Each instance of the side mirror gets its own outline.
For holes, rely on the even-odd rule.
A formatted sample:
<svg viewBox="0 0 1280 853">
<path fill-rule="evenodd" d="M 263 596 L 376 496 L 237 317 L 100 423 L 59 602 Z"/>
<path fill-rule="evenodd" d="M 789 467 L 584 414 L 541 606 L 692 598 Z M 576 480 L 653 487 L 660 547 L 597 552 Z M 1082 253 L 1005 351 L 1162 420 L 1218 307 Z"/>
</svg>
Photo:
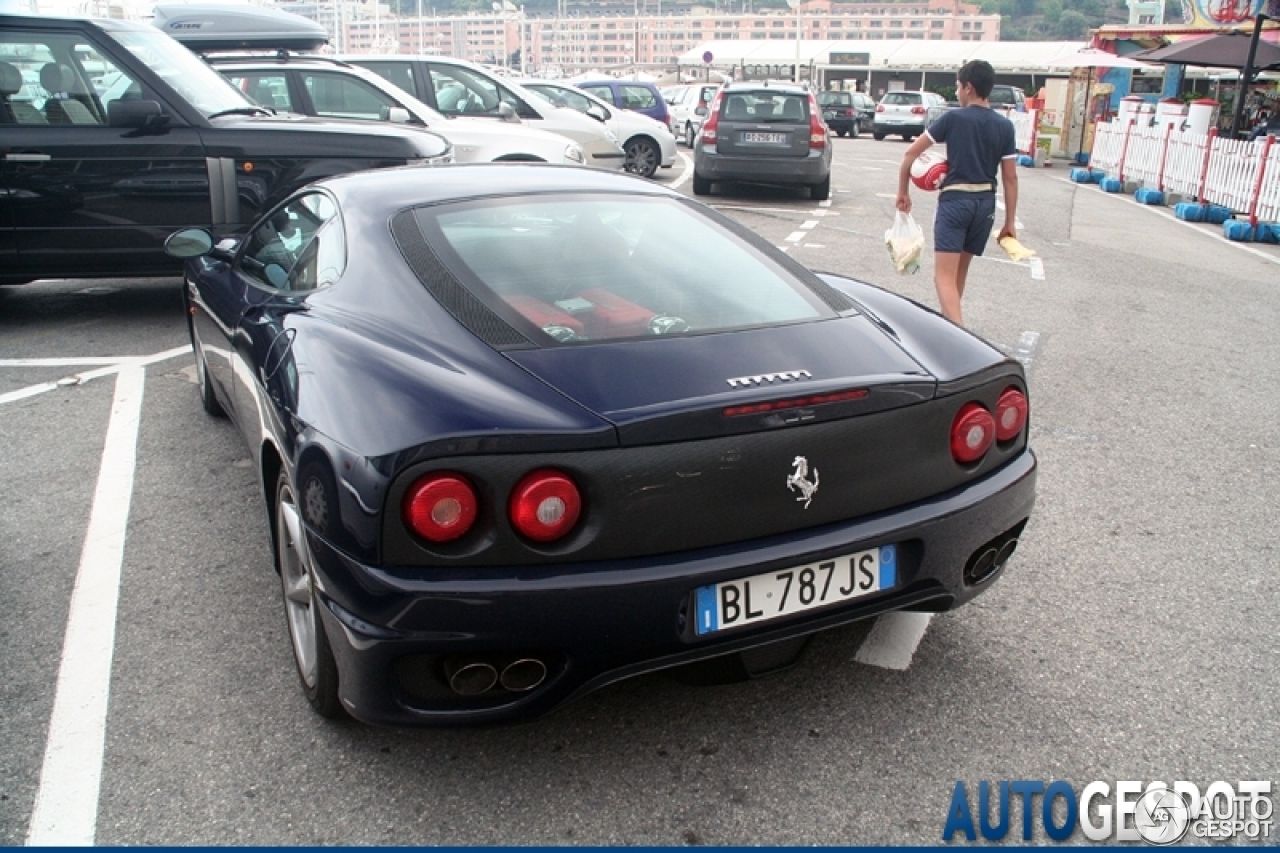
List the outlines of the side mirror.
<svg viewBox="0 0 1280 853">
<path fill-rule="evenodd" d="M 603 107 L 597 104 L 593 104 L 587 109 L 586 114 L 591 117 L 602 123 L 606 122 L 611 117 L 608 111 Z"/>
<path fill-rule="evenodd" d="M 165 240 L 164 251 L 171 257 L 182 259 L 192 258 L 204 255 L 210 252 L 214 245 L 212 237 L 208 231 L 198 228 L 181 229 L 173 233 Z"/>
<path fill-rule="evenodd" d="M 388 112 L 387 120 L 392 123 L 403 124 L 408 124 L 411 120 L 411 115 L 408 110 L 402 107 L 391 107 Z"/>
<path fill-rule="evenodd" d="M 158 102 L 149 100 L 128 100 L 118 99 L 108 103 L 108 124 L 113 127 L 140 128 L 153 128 L 158 129 L 167 126 L 170 117 L 163 114 L 162 107 Z"/>
<path fill-rule="evenodd" d="M 705 106 L 700 106 L 695 109 L 695 113 L 697 116 L 706 117 L 709 113 L 709 108 Z"/>
<path fill-rule="evenodd" d="M 513 123 L 520 123 L 521 119 L 511 105 L 504 101 L 499 101 L 497 108 L 498 117 L 503 121 Z"/>
</svg>

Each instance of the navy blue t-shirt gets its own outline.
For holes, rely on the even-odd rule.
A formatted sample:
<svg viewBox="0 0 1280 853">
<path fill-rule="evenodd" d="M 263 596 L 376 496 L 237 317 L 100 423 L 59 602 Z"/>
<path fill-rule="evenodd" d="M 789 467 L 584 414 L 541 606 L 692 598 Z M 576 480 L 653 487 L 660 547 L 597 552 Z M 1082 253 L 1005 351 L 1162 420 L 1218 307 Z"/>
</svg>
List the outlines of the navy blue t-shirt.
<svg viewBox="0 0 1280 853">
<path fill-rule="evenodd" d="M 1007 118 L 986 107 L 971 106 L 943 113 L 927 130 L 928 136 L 936 143 L 945 144 L 947 149 L 948 171 L 940 189 L 955 184 L 990 184 L 994 192 L 1002 160 L 1017 155 L 1015 128 Z"/>
</svg>

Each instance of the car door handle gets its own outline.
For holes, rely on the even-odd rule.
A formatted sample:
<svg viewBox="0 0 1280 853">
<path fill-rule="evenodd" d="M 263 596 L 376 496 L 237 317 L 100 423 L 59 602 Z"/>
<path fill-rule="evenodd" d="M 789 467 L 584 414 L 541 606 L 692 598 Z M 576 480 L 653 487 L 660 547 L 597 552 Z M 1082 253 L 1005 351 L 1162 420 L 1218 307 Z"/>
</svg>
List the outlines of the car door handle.
<svg viewBox="0 0 1280 853">
<path fill-rule="evenodd" d="M 6 153 L 4 160 L 11 162 L 43 162 L 51 160 L 51 155 L 42 153 L 25 152 L 21 153 Z"/>
</svg>

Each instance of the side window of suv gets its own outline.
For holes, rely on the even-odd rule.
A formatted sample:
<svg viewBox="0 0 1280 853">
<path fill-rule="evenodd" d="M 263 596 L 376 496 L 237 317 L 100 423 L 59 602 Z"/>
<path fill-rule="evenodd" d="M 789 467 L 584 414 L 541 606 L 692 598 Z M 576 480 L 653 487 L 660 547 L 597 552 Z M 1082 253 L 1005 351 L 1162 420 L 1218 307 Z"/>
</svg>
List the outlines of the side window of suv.
<svg viewBox="0 0 1280 853">
<path fill-rule="evenodd" d="M 344 271 L 346 260 L 345 233 L 334 201 L 322 193 L 312 192 L 294 199 L 276 211 L 249 234 L 239 266 L 269 289 L 292 292 L 303 292 L 333 283 Z"/>
<path fill-rule="evenodd" d="M 282 112 L 301 112 L 293 106 L 286 77 L 283 73 L 243 72 L 236 71 L 225 74 L 233 85 L 260 105 Z"/>
<path fill-rule="evenodd" d="M 136 81 L 122 72 L 95 49 L 76 37 L 57 33 L 15 33 L 0 35 L 0 53 L 5 59 L 0 65 L 0 123 L 22 125 L 105 125 L 109 122 L 106 104 L 113 100 L 141 97 L 141 89 Z"/>
<path fill-rule="evenodd" d="M 594 85 L 592 86 L 580 86 L 581 89 L 601 99 L 610 104 L 615 104 L 615 100 L 612 89 L 607 85 Z"/>
<path fill-rule="evenodd" d="M 627 109 L 634 110 L 641 110 L 657 106 L 657 101 L 651 89 L 639 86 L 623 85 L 620 90 Z"/>
</svg>

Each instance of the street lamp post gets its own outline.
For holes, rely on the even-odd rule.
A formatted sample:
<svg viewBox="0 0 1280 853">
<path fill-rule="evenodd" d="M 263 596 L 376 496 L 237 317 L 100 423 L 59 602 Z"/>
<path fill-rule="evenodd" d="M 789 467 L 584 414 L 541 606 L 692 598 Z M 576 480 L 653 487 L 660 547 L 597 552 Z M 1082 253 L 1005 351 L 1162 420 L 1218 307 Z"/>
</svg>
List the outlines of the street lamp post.
<svg viewBox="0 0 1280 853">
<path fill-rule="evenodd" d="M 796 44 L 794 74 L 794 82 L 800 84 L 801 42 L 802 37 L 801 20 L 800 0 L 787 0 L 788 6 L 796 11 Z"/>
</svg>

